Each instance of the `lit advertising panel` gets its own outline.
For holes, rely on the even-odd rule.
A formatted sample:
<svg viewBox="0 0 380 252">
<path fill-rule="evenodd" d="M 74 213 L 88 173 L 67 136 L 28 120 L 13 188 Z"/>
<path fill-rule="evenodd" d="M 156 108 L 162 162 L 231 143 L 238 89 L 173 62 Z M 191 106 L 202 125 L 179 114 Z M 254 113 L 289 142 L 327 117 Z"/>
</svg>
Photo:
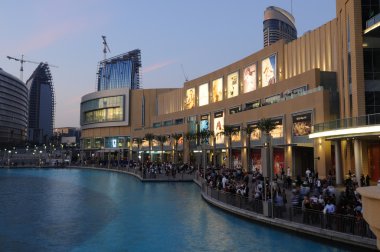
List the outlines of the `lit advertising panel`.
<svg viewBox="0 0 380 252">
<path fill-rule="evenodd" d="M 222 112 L 216 112 L 214 115 L 214 132 L 216 140 L 216 144 L 223 144 L 224 142 L 224 135 L 220 133 L 224 131 L 224 113 Z"/>
<path fill-rule="evenodd" d="M 171 136 L 169 135 L 165 136 L 167 137 L 166 141 L 162 144 L 167 147 L 171 145 Z"/>
<path fill-rule="evenodd" d="M 240 126 L 233 126 L 234 134 L 232 134 L 231 139 L 232 142 L 237 142 L 241 141 L 241 135 Z"/>
<path fill-rule="evenodd" d="M 199 96 L 199 106 L 209 105 L 209 87 L 208 83 L 206 83 L 199 86 L 198 98 Z"/>
<path fill-rule="evenodd" d="M 212 102 L 216 102 L 224 100 L 223 99 L 223 80 L 224 79 L 220 78 L 215 80 L 212 82 Z"/>
<path fill-rule="evenodd" d="M 311 132 L 311 114 L 310 112 L 308 113 L 301 114 L 295 115 L 293 115 L 293 136 L 306 136 L 310 134 Z"/>
<path fill-rule="evenodd" d="M 283 137 L 283 126 L 282 119 L 274 119 L 273 121 L 275 125 L 275 129 L 273 129 L 270 133 L 273 138 L 279 138 Z"/>
<path fill-rule="evenodd" d="M 237 96 L 239 93 L 239 77 L 238 72 L 234 72 L 234 73 L 228 75 L 227 78 L 227 98 L 229 98 Z"/>
<path fill-rule="evenodd" d="M 186 109 L 190 109 L 194 108 L 195 104 L 195 88 L 190 88 L 186 90 L 186 94 L 184 108 Z"/>
<path fill-rule="evenodd" d="M 243 72 L 243 92 L 245 93 L 250 92 L 256 90 L 257 86 L 257 72 L 256 68 L 257 68 L 256 64 L 252 64 L 252 65 L 245 68 Z"/>
<path fill-rule="evenodd" d="M 272 84 L 276 83 L 276 55 L 274 54 L 269 57 L 262 60 L 262 69 L 261 67 L 262 73 L 262 87 L 265 87 Z"/>
<path fill-rule="evenodd" d="M 260 140 L 261 135 L 261 131 L 257 128 L 257 123 L 253 123 L 255 124 L 251 124 L 247 126 L 253 129 L 253 130 L 250 136 L 250 140 L 252 141 L 256 141 Z"/>
<path fill-rule="evenodd" d="M 203 115 L 201 116 L 200 125 L 200 132 L 204 131 L 208 131 L 209 129 L 209 122 L 208 115 Z M 204 142 L 208 143 L 208 139 Z"/>
</svg>

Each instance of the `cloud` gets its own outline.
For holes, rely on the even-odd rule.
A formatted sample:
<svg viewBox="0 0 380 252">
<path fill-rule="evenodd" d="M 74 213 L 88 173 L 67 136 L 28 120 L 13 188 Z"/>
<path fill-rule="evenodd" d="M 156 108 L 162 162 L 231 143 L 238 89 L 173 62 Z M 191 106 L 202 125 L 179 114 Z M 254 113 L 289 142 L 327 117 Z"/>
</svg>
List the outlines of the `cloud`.
<svg viewBox="0 0 380 252">
<path fill-rule="evenodd" d="M 148 73 L 153 72 L 160 69 L 173 64 L 177 62 L 174 60 L 165 60 L 167 61 L 160 62 L 146 67 L 142 69 L 142 73 Z"/>
<path fill-rule="evenodd" d="M 58 40 L 67 36 L 73 34 L 77 33 L 83 30 L 88 26 L 87 23 L 82 20 L 72 20 L 66 21 L 61 23 L 42 27 L 42 29 L 31 36 L 29 38 L 25 38 L 22 43 L 15 48 L 22 48 L 23 53 L 29 53 L 33 51 L 48 47 L 49 46 Z"/>
</svg>

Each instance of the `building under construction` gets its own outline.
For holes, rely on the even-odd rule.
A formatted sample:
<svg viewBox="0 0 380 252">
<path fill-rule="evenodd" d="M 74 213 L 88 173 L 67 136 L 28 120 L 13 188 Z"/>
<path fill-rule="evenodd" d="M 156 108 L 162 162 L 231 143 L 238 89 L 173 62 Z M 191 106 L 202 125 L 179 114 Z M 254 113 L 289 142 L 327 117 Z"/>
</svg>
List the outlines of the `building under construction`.
<svg viewBox="0 0 380 252">
<path fill-rule="evenodd" d="M 26 83 L 29 93 L 28 137 L 29 142 L 37 144 L 47 143 L 53 134 L 54 121 L 55 103 L 55 99 L 54 88 L 52 78 L 48 64 L 40 63 Z"/>
<path fill-rule="evenodd" d="M 97 91 L 108 90 L 122 88 L 139 89 L 140 87 L 141 52 L 139 49 L 136 49 L 131 51 L 99 62 L 97 74 Z"/>
</svg>

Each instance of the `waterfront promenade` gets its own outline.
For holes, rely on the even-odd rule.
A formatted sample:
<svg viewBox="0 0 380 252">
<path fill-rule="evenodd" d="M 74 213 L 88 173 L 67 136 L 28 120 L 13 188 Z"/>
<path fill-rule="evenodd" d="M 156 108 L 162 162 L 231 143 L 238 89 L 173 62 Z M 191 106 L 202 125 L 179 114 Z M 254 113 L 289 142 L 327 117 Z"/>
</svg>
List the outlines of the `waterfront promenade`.
<svg viewBox="0 0 380 252">
<path fill-rule="evenodd" d="M 321 238 L 335 242 L 339 242 L 367 249 L 376 249 L 376 240 L 364 220 L 360 222 L 347 216 L 336 216 L 327 220 L 325 216 L 322 212 L 310 212 L 306 213 L 299 209 L 291 206 L 290 201 L 291 189 L 286 190 L 288 201 L 280 215 L 274 206 L 269 216 L 264 215 L 264 209 L 265 201 L 257 200 L 252 200 L 252 192 L 249 197 L 245 197 L 235 194 L 230 193 L 207 186 L 202 177 L 195 171 L 183 170 L 179 172 L 172 173 L 164 172 L 157 173 L 146 170 L 144 171 L 138 167 L 112 167 L 90 166 L 74 166 L 71 168 L 97 169 L 125 173 L 134 176 L 142 182 L 194 182 L 201 187 L 201 195 L 203 199 L 212 205 L 234 214 L 248 219 L 252 221 L 258 222 L 278 228 L 285 229 L 300 235 L 307 235 L 316 238 Z M 305 213 L 312 220 L 308 223 L 304 223 L 304 219 Z M 328 228 L 327 221 L 333 224 Z M 250 187 L 253 187 L 250 181 Z"/>
</svg>

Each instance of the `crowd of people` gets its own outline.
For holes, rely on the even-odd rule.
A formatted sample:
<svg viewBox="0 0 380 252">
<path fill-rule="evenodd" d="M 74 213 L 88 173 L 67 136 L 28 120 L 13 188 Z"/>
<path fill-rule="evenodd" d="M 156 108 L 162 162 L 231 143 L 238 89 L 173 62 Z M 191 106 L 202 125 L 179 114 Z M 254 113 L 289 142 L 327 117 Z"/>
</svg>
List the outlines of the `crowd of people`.
<svg viewBox="0 0 380 252">
<path fill-rule="evenodd" d="M 333 176 L 330 174 L 325 178 L 320 178 L 318 174 L 307 169 L 304 177 L 297 176 L 293 181 L 291 177 L 281 173 L 275 176 L 272 181 L 263 177 L 261 173 L 257 170 L 250 173 L 245 172 L 240 169 L 228 169 L 224 168 L 214 169 L 210 168 L 206 174 L 206 179 L 207 183 L 211 188 L 235 195 L 246 197 L 253 204 L 265 200 L 273 203 L 275 217 L 282 218 L 284 213 L 290 209 L 292 215 L 301 216 L 301 220 L 306 224 L 320 224 L 323 217 L 325 228 L 331 228 L 334 221 L 333 216 L 340 216 L 353 217 L 352 220 L 356 220 L 356 223 L 363 219 L 363 211 L 361 198 L 356 189 L 359 185 L 359 183 L 351 173 L 347 174 L 344 184 L 345 190 L 334 186 Z M 360 184 L 365 186 L 369 183 L 369 177 L 362 176 Z"/>
</svg>

